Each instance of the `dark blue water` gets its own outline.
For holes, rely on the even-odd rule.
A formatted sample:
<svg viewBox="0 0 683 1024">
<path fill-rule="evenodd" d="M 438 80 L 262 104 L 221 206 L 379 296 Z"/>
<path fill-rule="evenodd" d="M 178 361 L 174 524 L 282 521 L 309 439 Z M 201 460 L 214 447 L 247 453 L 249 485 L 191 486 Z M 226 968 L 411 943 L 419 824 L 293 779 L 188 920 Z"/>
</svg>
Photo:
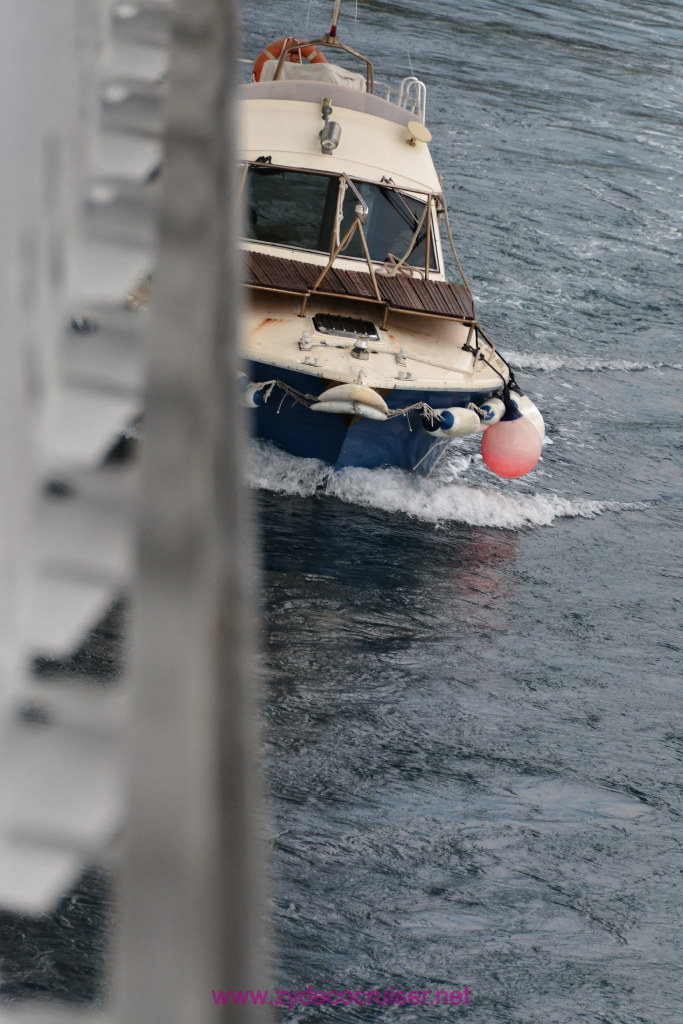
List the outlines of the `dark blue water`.
<svg viewBox="0 0 683 1024">
<path fill-rule="evenodd" d="M 673 1024 L 680 1015 L 681 777 L 679 570 L 678 390 L 681 383 L 681 70 L 683 7 L 675 2 L 371 2 L 341 22 L 344 39 L 375 56 L 379 77 L 417 73 L 429 85 L 427 114 L 459 249 L 483 321 L 546 416 L 548 439 L 539 469 L 521 482 L 499 482 L 482 466 L 476 441 L 459 442 L 431 480 L 415 481 L 393 471 L 347 473 L 335 480 L 332 495 L 315 492 L 324 471 L 259 445 L 252 452 L 265 560 L 269 781 L 274 821 L 273 861 L 278 981 L 286 989 L 471 989 L 471 1007 L 304 1007 L 280 1012 L 282 1021 L 438 1021 L 464 1014 L 481 1024 Z M 308 3 L 264 6 L 245 2 L 245 52 L 288 31 L 304 35 Z M 331 3 L 312 3 L 309 31 L 325 29 Z"/>
<path fill-rule="evenodd" d="M 277 1019 L 305 1024 L 324 1020 L 434 1022 L 465 1016 L 478 1024 L 670 1024 L 681 1020 L 681 771 L 683 736 L 680 714 L 680 499 L 678 393 L 681 381 L 681 69 L 683 6 L 676 0 L 576 0 L 572 1 L 371 0 L 358 6 L 346 0 L 339 30 L 347 42 L 372 54 L 380 77 L 398 79 L 414 70 L 428 85 L 427 115 L 459 250 L 483 322 L 545 415 L 549 435 L 538 470 L 520 481 L 498 481 L 483 467 L 475 440 L 456 443 L 433 477 L 418 481 L 394 471 L 346 472 L 321 494 L 322 469 L 255 443 L 249 455 L 262 548 L 266 661 L 267 784 L 271 799 L 271 874 L 276 943 L 271 987 L 334 989 L 471 990 L 469 1007 L 297 1007 Z M 41 991 L 85 1000 L 97 991 L 107 927 L 100 880 L 90 874 L 42 928 L 0 919 L 15 941 L 16 956 L 6 967 L 5 991 L 20 995 Z M 245 55 L 286 33 L 315 35 L 326 29 L 332 0 L 301 0 L 271 5 L 243 0 Z"/>
</svg>

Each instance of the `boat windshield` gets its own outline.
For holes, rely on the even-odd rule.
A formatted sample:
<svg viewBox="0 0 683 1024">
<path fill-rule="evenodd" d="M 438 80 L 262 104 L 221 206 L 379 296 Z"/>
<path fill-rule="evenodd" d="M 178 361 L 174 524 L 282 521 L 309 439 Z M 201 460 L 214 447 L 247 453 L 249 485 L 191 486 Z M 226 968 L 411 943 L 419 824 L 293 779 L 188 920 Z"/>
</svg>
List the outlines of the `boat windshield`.
<svg viewBox="0 0 683 1024">
<path fill-rule="evenodd" d="M 345 189 L 342 202 L 342 215 L 338 238 L 342 239 L 354 220 L 357 197 L 340 176 L 274 167 L 268 164 L 251 164 L 248 169 L 247 237 L 262 242 L 329 254 L 335 241 L 335 225 L 341 189 Z M 367 221 L 363 228 L 372 261 L 384 263 L 392 256 L 399 260 L 404 256 L 425 210 L 425 200 L 404 194 L 391 187 L 353 180 L 368 207 Z M 424 269 L 430 217 L 426 215 L 406 263 Z M 347 257 L 364 259 L 361 237 L 357 229 L 341 254 Z M 430 269 L 437 270 L 433 239 L 430 248 Z"/>
</svg>

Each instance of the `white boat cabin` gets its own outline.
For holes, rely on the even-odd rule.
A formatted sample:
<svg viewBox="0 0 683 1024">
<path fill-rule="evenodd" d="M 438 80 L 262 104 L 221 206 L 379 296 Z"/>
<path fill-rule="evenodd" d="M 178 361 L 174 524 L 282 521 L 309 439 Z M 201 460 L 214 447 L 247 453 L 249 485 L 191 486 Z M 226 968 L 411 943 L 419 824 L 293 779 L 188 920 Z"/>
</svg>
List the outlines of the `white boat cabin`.
<svg viewBox="0 0 683 1024">
<path fill-rule="evenodd" d="M 266 60 L 259 81 L 241 87 L 241 155 L 245 170 L 247 247 L 253 251 L 289 257 L 324 266 L 336 249 L 335 268 L 367 271 L 370 261 L 375 271 L 392 273 L 400 261 L 404 273 L 435 280 L 445 280 L 438 226 L 443 207 L 440 197 L 441 187 L 426 142 L 431 137 L 424 127 L 425 86 L 414 77 L 403 80 L 394 102 L 366 90 L 373 79 L 331 63 L 305 64 Z M 363 231 L 351 229 L 359 213 Z"/>
</svg>

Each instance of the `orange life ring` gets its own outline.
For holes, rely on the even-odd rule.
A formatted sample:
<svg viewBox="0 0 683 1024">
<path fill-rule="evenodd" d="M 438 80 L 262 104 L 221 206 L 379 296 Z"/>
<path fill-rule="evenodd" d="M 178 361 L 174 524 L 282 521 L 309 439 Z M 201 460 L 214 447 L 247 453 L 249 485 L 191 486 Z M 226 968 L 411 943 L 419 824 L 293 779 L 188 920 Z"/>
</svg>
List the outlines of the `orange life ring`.
<svg viewBox="0 0 683 1024">
<path fill-rule="evenodd" d="M 261 73 L 267 60 L 277 60 L 288 45 L 301 44 L 305 41 L 294 37 L 287 37 L 272 42 L 259 54 L 253 66 L 252 80 L 257 83 L 260 79 Z M 289 53 L 286 59 L 293 63 L 305 62 L 310 63 L 326 63 L 326 57 L 314 45 L 305 45 Z"/>
</svg>

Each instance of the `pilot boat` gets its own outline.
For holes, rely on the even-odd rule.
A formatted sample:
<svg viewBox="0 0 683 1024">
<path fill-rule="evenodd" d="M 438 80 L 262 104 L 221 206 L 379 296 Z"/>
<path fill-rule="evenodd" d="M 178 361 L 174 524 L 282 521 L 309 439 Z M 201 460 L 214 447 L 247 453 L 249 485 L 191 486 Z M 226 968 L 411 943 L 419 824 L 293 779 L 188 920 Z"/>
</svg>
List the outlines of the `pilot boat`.
<svg viewBox="0 0 683 1024">
<path fill-rule="evenodd" d="M 540 456 L 544 428 L 540 411 L 517 387 L 512 371 L 478 321 L 472 294 L 455 250 L 444 194 L 429 151 L 425 84 L 411 75 L 394 88 L 377 82 L 372 61 L 343 43 L 337 31 L 341 0 L 335 0 L 329 32 L 315 40 L 285 37 L 267 45 L 254 63 L 251 83 L 240 86 L 242 186 L 245 212 L 244 273 L 248 296 L 245 337 L 245 371 L 238 382 L 242 402 L 253 410 L 254 432 L 295 455 L 320 460 L 335 468 L 392 466 L 426 475 L 455 438 L 480 433 L 484 462 L 500 476 L 517 477 L 534 468 Z M 441 231 L 445 230 L 462 280 L 447 281 Z"/>
</svg>

